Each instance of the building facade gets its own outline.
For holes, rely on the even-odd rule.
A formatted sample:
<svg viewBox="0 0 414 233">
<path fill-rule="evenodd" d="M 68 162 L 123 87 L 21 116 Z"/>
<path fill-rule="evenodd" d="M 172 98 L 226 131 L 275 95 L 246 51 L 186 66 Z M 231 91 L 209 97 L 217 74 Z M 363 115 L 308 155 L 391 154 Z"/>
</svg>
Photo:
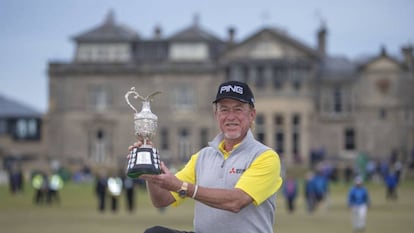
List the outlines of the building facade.
<svg viewBox="0 0 414 233">
<path fill-rule="evenodd" d="M 153 141 L 160 151 L 162 159 L 173 165 L 179 166 L 201 147 L 206 145 L 218 132 L 214 118 L 212 101 L 219 83 L 225 80 L 238 80 L 247 82 L 251 86 L 256 98 L 257 117 L 254 131 L 258 139 L 276 150 L 287 164 L 309 164 L 313 153 L 321 150 L 326 158 L 354 157 L 360 151 L 381 159 L 396 151 L 406 160 L 413 151 L 414 136 L 413 71 L 413 53 L 411 45 L 403 48 L 403 59 L 398 60 L 387 54 L 384 47 L 378 55 L 362 61 L 351 61 L 345 58 L 332 56 L 326 53 L 326 28 L 322 27 L 316 34 L 318 45 L 313 48 L 302 43 L 284 32 L 274 28 L 262 28 L 243 40 L 235 41 L 235 28 L 229 28 L 227 39 L 222 39 L 204 29 L 197 20 L 171 36 L 164 37 L 160 27 L 155 27 L 153 38 L 143 38 L 135 31 L 116 22 L 113 13 L 109 13 L 103 23 L 73 38 L 76 45 L 75 55 L 72 61 L 63 62 L 55 61 L 49 63 L 49 110 L 47 114 L 48 155 L 70 165 L 108 166 L 125 167 L 127 149 L 135 140 L 133 129 L 133 111 L 126 103 L 124 95 L 133 86 L 143 97 L 157 90 L 163 93 L 154 98 L 151 109 L 159 118 L 157 134 Z M 142 104 L 137 100 L 134 104 L 139 110 Z"/>
<path fill-rule="evenodd" d="M 28 171 L 45 167 L 43 164 L 47 159 L 46 154 L 46 139 L 43 130 L 43 114 L 28 106 L 5 96 L 0 95 L 0 174 L 2 170 L 9 172 L 13 172 L 20 170 Z"/>
</svg>

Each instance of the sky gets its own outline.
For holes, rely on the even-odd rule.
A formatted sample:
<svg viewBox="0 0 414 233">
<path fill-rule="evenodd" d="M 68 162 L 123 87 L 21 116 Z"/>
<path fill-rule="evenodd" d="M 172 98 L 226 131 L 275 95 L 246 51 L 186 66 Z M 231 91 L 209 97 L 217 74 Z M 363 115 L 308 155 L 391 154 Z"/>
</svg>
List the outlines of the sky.
<svg viewBox="0 0 414 233">
<path fill-rule="evenodd" d="M 48 98 L 48 64 L 52 61 L 70 62 L 74 57 L 75 44 L 72 38 L 101 24 L 110 10 L 114 12 L 116 22 L 126 25 L 137 31 L 141 38 L 151 38 L 156 24 L 161 26 L 163 36 L 167 37 L 192 24 L 195 15 L 199 16 L 200 25 L 205 29 L 223 39 L 227 38 L 228 27 L 236 27 L 236 40 L 241 41 L 265 26 L 275 27 L 286 32 L 292 37 L 311 47 L 316 47 L 316 33 L 323 22 L 327 28 L 327 54 L 346 57 L 352 61 L 364 56 L 376 56 L 384 45 L 388 53 L 396 57 L 401 57 L 401 47 L 414 44 L 414 30 L 413 23 L 414 1 L 410 0 L 253 0 L 207 0 L 203 1 L 191 0 L 68 0 L 0 0 L 0 94 L 30 107 L 42 113 L 47 112 Z"/>
</svg>

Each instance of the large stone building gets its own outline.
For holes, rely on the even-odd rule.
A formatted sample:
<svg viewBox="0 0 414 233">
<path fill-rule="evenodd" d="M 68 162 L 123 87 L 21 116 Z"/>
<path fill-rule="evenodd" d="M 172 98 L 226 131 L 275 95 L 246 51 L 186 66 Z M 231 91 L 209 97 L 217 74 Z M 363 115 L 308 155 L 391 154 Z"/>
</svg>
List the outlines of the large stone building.
<svg viewBox="0 0 414 233">
<path fill-rule="evenodd" d="M 99 165 L 124 167 L 128 146 L 135 141 L 133 129 L 133 111 L 126 103 L 124 95 L 134 85 L 141 95 L 147 95 L 156 90 L 163 92 L 152 101 L 152 110 L 159 118 L 159 127 L 154 141 L 161 153 L 162 159 L 177 165 L 187 160 L 191 154 L 204 145 L 218 132 L 214 121 L 212 104 L 218 84 L 224 80 L 241 80 L 249 83 L 255 93 L 257 113 L 255 133 L 260 140 L 277 150 L 287 164 L 298 162 L 308 163 L 313 152 L 323 150 L 326 158 L 352 157 L 359 152 L 382 158 L 389 156 L 393 151 L 399 153 L 404 160 L 413 150 L 413 91 L 414 83 L 412 46 L 403 47 L 403 59 L 392 58 L 383 47 L 377 55 L 363 61 L 350 61 L 345 58 L 330 56 L 326 50 L 326 28 L 322 27 L 316 34 L 318 44 L 315 48 L 308 46 L 276 28 L 262 28 L 240 41 L 235 41 L 235 28 L 229 28 L 227 39 L 222 39 L 203 29 L 197 19 L 190 25 L 170 36 L 165 37 L 160 27 L 155 27 L 153 38 L 143 38 L 135 31 L 116 22 L 112 13 L 109 13 L 104 22 L 96 27 L 74 37 L 76 51 L 73 60 L 65 62 L 54 61 L 49 64 L 49 74 L 50 102 L 47 121 L 49 139 L 48 155 L 70 165 Z M 134 105 L 140 109 L 142 104 L 138 101 Z"/>
</svg>

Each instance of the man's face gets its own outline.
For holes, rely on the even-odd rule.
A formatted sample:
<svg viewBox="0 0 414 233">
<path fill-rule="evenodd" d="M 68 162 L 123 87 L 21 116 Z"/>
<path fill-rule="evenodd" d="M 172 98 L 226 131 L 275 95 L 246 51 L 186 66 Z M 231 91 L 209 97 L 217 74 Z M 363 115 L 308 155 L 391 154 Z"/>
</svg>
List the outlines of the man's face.
<svg viewBox="0 0 414 233">
<path fill-rule="evenodd" d="M 217 102 L 217 106 L 215 114 L 217 120 L 219 124 L 220 129 L 224 134 L 225 139 L 236 140 L 241 141 L 246 134 L 249 128 L 255 117 L 256 113 L 255 109 L 251 107 L 248 103 L 244 103 L 230 98 L 225 98 Z"/>
</svg>

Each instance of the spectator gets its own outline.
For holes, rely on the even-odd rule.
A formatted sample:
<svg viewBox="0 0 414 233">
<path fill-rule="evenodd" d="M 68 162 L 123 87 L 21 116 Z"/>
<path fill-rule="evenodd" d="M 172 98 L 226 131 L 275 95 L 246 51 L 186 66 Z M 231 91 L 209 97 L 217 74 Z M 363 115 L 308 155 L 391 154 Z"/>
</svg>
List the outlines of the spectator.
<svg viewBox="0 0 414 233">
<path fill-rule="evenodd" d="M 104 212 L 105 210 L 106 193 L 107 185 L 107 181 L 106 177 L 102 174 L 100 174 L 97 176 L 95 188 L 95 193 L 98 199 L 98 209 L 100 212 Z"/>
<path fill-rule="evenodd" d="M 121 196 L 122 188 L 122 179 L 116 176 L 112 176 L 108 178 L 107 183 L 107 187 L 110 195 L 111 205 L 111 209 L 113 213 L 117 212 L 118 208 L 118 201 L 120 194 Z"/>
<path fill-rule="evenodd" d="M 306 203 L 306 205 L 308 213 L 312 213 L 314 211 L 315 203 L 315 194 L 313 182 L 313 178 L 314 174 L 311 172 L 310 172 L 306 174 L 306 175 L 304 183 L 304 192 Z"/>
<path fill-rule="evenodd" d="M 49 204 L 53 204 L 53 202 L 60 204 L 60 197 L 59 193 L 61 189 L 62 189 L 64 184 L 63 180 L 59 174 L 55 173 L 51 175 L 48 181 L 48 192 L 47 201 Z"/>
<path fill-rule="evenodd" d="M 348 207 L 351 209 L 352 223 L 354 231 L 364 231 L 366 224 L 366 220 L 367 210 L 369 206 L 370 202 L 368 190 L 363 186 L 363 180 L 360 176 L 355 179 L 355 185 L 349 190 L 348 197 Z"/>
<path fill-rule="evenodd" d="M 125 191 L 126 198 L 126 202 L 127 208 L 129 212 L 133 212 L 135 208 L 135 199 L 134 184 L 134 180 L 126 176 L 125 176 L 123 184 Z"/>
<path fill-rule="evenodd" d="M 346 184 L 349 184 L 351 182 L 351 178 L 352 178 L 354 172 L 352 166 L 351 167 L 348 163 L 345 167 L 344 172 L 344 179 Z"/>
<path fill-rule="evenodd" d="M 295 208 L 295 202 L 297 194 L 297 182 L 294 178 L 290 177 L 289 176 L 286 180 L 286 181 L 283 186 L 283 192 L 287 202 L 287 206 L 288 210 L 290 213 L 294 212 Z"/>
<path fill-rule="evenodd" d="M 39 205 L 44 203 L 46 199 L 46 195 L 48 190 L 48 184 L 46 175 L 40 172 L 36 172 L 38 173 L 35 173 L 32 179 L 32 185 L 35 191 L 34 194 L 34 200 L 33 200 L 35 204 Z"/>
<path fill-rule="evenodd" d="M 313 178 L 312 184 L 313 182 L 313 187 L 315 198 L 315 202 L 316 206 L 320 205 L 320 203 L 325 202 L 326 204 L 328 192 L 328 181 L 327 177 L 324 176 L 320 170 L 318 170 L 316 174 Z"/>
<path fill-rule="evenodd" d="M 391 171 L 386 175 L 385 179 L 386 191 L 386 199 L 389 200 L 397 200 L 398 197 L 397 192 L 398 180 L 397 175 L 395 172 Z"/>
</svg>

